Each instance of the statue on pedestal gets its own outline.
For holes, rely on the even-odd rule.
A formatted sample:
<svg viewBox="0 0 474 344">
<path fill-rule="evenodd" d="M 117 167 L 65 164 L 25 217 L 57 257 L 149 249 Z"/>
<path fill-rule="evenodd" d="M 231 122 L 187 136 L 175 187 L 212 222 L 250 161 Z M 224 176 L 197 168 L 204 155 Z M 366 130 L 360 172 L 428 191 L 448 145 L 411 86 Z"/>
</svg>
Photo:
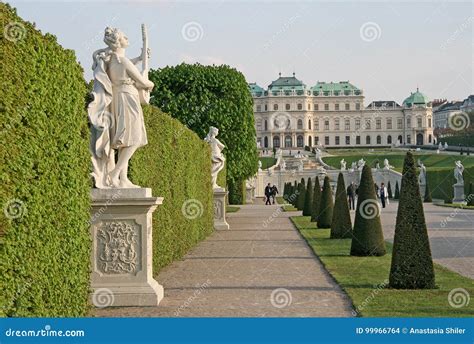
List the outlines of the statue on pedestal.
<svg viewBox="0 0 474 344">
<path fill-rule="evenodd" d="M 280 169 L 281 171 L 285 171 L 286 169 L 286 163 L 284 159 L 282 158 L 280 165 Z"/>
<path fill-rule="evenodd" d="M 346 162 L 343 158 L 340 162 L 341 166 L 341 171 L 345 171 L 346 169 Z"/>
<path fill-rule="evenodd" d="M 258 171 L 262 171 L 262 163 L 259 159 L 258 164 Z"/>
<path fill-rule="evenodd" d="M 425 185 L 426 183 L 426 168 L 424 164 L 419 160 L 418 159 L 418 164 L 420 169 L 419 178 L 419 184 L 421 185 Z"/>
<path fill-rule="evenodd" d="M 204 140 L 210 144 L 211 148 L 211 158 L 212 162 L 211 171 L 212 184 L 214 189 L 221 188 L 217 183 L 217 177 L 219 172 L 223 169 L 225 162 L 225 158 L 222 151 L 225 146 L 215 137 L 218 135 L 218 129 L 214 127 L 210 127 L 209 132 Z"/>
<path fill-rule="evenodd" d="M 92 93 L 94 100 L 88 105 L 88 117 L 90 122 L 91 134 L 90 149 L 92 157 L 93 170 L 92 175 L 95 187 L 100 189 L 109 188 L 140 188 L 128 179 L 128 164 L 131 157 L 138 148 L 147 144 L 147 138 L 141 104 L 149 102 L 149 93 L 154 85 L 148 78 L 148 66 L 149 51 L 147 47 L 146 29 L 142 24 L 142 32 L 144 45 L 141 55 L 133 59 L 128 59 L 125 55 L 125 49 L 129 44 L 127 36 L 120 29 L 106 27 L 105 31 L 104 40 L 108 47 L 93 52 L 93 66 L 94 84 Z M 142 72 L 134 65 L 142 61 Z M 118 151 L 118 159 L 115 163 L 115 155 Z"/>
<path fill-rule="evenodd" d="M 464 167 L 461 162 L 459 160 L 455 162 L 454 176 L 456 180 L 456 184 L 459 185 L 464 185 L 464 181 L 463 176 Z"/>
<path fill-rule="evenodd" d="M 384 161 L 384 167 L 383 169 L 388 171 L 389 170 L 394 167 L 390 165 L 388 159 L 385 158 Z"/>
</svg>

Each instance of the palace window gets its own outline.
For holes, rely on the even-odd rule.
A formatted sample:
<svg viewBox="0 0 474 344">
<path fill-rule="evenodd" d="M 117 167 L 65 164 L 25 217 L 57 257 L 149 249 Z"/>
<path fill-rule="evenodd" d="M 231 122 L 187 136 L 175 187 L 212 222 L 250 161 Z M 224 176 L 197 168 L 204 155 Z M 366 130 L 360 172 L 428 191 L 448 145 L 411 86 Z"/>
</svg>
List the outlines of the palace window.
<svg viewBox="0 0 474 344">
<path fill-rule="evenodd" d="M 431 143 L 432 141 L 432 136 L 430 133 L 428 136 L 428 142 Z"/>
<path fill-rule="evenodd" d="M 314 139 L 314 144 L 317 145 L 319 144 L 319 136 L 315 136 Z"/>
<path fill-rule="evenodd" d="M 339 103 L 335 104 L 335 110 L 338 111 L 339 109 L 339 104 L 337 104 Z"/>
<path fill-rule="evenodd" d="M 387 129 L 392 129 L 392 119 L 390 118 L 386 120 L 386 123 Z"/>
<path fill-rule="evenodd" d="M 307 110 L 310 110 L 310 104 L 308 102 L 307 106 Z"/>
<path fill-rule="evenodd" d="M 428 118 L 428 127 L 431 128 L 432 126 L 432 119 L 430 118 Z"/>
<path fill-rule="evenodd" d="M 356 144 L 359 145 L 361 144 L 361 137 L 360 136 L 356 136 Z"/>
<path fill-rule="evenodd" d="M 303 108 L 303 106 L 300 102 L 297 106 L 298 111 L 299 110 L 302 110 Z"/>
<path fill-rule="evenodd" d="M 387 144 L 392 144 L 392 139 L 391 135 L 388 135 L 387 138 Z"/>
<path fill-rule="evenodd" d="M 303 147 L 304 145 L 304 139 L 302 135 L 298 135 L 300 136 L 297 136 L 297 147 Z"/>
<path fill-rule="evenodd" d="M 423 118 L 419 117 L 417 119 L 417 127 L 420 128 L 422 127 L 422 119 Z"/>
<path fill-rule="evenodd" d="M 339 119 L 335 119 L 335 130 L 340 130 L 340 121 Z"/>
<path fill-rule="evenodd" d="M 315 119 L 314 122 L 315 126 L 315 130 L 318 130 L 319 132 L 319 119 Z"/>
<path fill-rule="evenodd" d="M 275 111 L 278 110 L 278 104 L 274 104 L 273 107 L 273 108 Z"/>
<path fill-rule="evenodd" d="M 409 135 L 408 134 L 406 139 L 408 144 L 411 144 L 411 136 Z"/>
<path fill-rule="evenodd" d="M 370 130 L 371 128 L 371 121 L 370 119 L 366 119 L 365 122 L 365 129 Z"/>
<path fill-rule="evenodd" d="M 381 129 L 381 119 L 376 119 L 376 129 Z"/>
<path fill-rule="evenodd" d="M 376 138 L 376 140 L 377 144 L 381 144 L 381 140 L 382 142 L 381 137 L 379 134 Z"/>
<path fill-rule="evenodd" d="M 285 107 L 286 110 L 290 110 L 291 107 L 290 104 L 286 104 Z"/>
<path fill-rule="evenodd" d="M 315 111 L 319 111 L 319 105 L 318 104 L 314 104 L 314 109 Z"/>
<path fill-rule="evenodd" d="M 350 110 L 350 103 L 346 103 L 345 105 L 345 109 L 346 111 Z"/>
<path fill-rule="evenodd" d="M 361 125 L 361 121 L 360 119 L 356 119 L 355 122 L 355 129 L 358 130 L 360 129 Z"/>
<path fill-rule="evenodd" d="M 312 128 L 311 121 L 309 118 L 308 123 L 308 129 L 311 130 Z"/>
<path fill-rule="evenodd" d="M 397 129 L 402 129 L 403 127 L 403 119 L 399 118 L 398 120 L 397 118 Z"/>
<path fill-rule="evenodd" d="M 324 108 L 327 112 L 329 109 L 329 104 L 324 104 Z"/>
<path fill-rule="evenodd" d="M 329 145 L 330 140 L 329 142 L 329 136 L 325 136 L 325 145 Z"/>
<path fill-rule="evenodd" d="M 262 129 L 262 120 L 260 119 L 258 119 L 256 125 L 257 129 L 256 127 L 257 131 L 261 131 Z"/>
<path fill-rule="evenodd" d="M 360 110 L 360 103 L 356 103 L 356 110 Z"/>
<path fill-rule="evenodd" d="M 257 105 L 256 107 L 256 111 L 259 112 L 261 111 L 261 105 Z"/>
<path fill-rule="evenodd" d="M 297 129 L 303 129 L 303 121 L 300 119 L 298 119 L 297 124 Z"/>
<path fill-rule="evenodd" d="M 264 107 L 265 111 L 269 110 L 268 109 L 268 107 L 266 103 Z"/>
<path fill-rule="evenodd" d="M 370 136 L 367 135 L 366 138 L 366 144 L 371 144 L 371 140 Z"/>
<path fill-rule="evenodd" d="M 325 120 L 324 123 L 324 128 L 325 130 L 329 130 L 329 120 Z"/>
<path fill-rule="evenodd" d="M 339 136 L 335 136 L 335 144 L 338 145 L 340 144 L 340 137 Z"/>
<path fill-rule="evenodd" d="M 267 131 L 268 129 L 268 123 L 266 119 L 264 122 L 264 130 Z"/>
<path fill-rule="evenodd" d="M 350 136 L 345 136 L 345 143 L 346 145 L 350 145 Z"/>
<path fill-rule="evenodd" d="M 409 117 L 407 117 L 407 128 L 411 128 L 411 118 Z"/>
<path fill-rule="evenodd" d="M 350 130 L 350 121 L 349 119 L 345 119 L 345 130 Z"/>
</svg>

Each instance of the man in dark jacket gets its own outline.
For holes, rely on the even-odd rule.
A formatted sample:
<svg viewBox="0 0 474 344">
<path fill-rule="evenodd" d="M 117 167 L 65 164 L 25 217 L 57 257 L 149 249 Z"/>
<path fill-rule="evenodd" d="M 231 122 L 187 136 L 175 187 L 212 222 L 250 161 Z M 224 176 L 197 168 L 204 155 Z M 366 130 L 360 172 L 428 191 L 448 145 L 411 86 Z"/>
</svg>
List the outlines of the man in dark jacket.
<svg viewBox="0 0 474 344">
<path fill-rule="evenodd" d="M 265 188 L 265 192 L 264 190 L 265 196 L 265 205 L 271 205 L 270 198 L 272 195 L 272 188 L 270 183 L 268 183 L 268 184 Z"/>
<path fill-rule="evenodd" d="M 277 188 L 276 185 L 273 185 L 272 188 L 272 203 L 275 204 L 276 195 L 279 193 Z"/>
<path fill-rule="evenodd" d="M 349 205 L 349 209 L 355 210 L 355 196 L 356 192 L 355 187 L 355 183 L 353 182 L 351 182 L 347 189 L 347 193 Z"/>
</svg>

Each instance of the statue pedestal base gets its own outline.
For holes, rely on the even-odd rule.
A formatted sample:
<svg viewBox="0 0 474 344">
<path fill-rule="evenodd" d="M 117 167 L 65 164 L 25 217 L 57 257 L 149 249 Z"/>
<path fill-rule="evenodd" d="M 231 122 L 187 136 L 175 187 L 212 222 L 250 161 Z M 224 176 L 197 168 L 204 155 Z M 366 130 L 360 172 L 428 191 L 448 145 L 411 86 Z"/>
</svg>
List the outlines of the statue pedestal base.
<svg viewBox="0 0 474 344">
<path fill-rule="evenodd" d="M 162 202 L 163 198 L 152 197 L 151 188 L 125 189 L 114 188 L 114 189 L 91 189 L 92 204 L 90 229 L 92 241 L 91 267 L 92 265 L 91 284 L 92 289 L 91 298 L 93 306 L 101 308 L 111 306 L 157 306 L 163 298 L 164 294 L 163 287 L 152 277 L 152 213 Z"/>
<path fill-rule="evenodd" d="M 420 184 L 419 183 L 420 193 L 422 200 L 425 198 L 426 188 L 426 184 Z"/>
<path fill-rule="evenodd" d="M 219 230 L 225 230 L 229 229 L 229 225 L 226 221 L 225 216 L 226 196 L 228 192 L 223 188 L 216 188 L 213 190 L 214 198 L 214 229 Z"/>
<path fill-rule="evenodd" d="M 244 201 L 248 204 L 252 204 L 253 202 L 252 192 L 253 194 L 253 188 L 246 188 L 246 201 Z"/>
<path fill-rule="evenodd" d="M 465 203 L 464 184 L 454 184 L 453 187 L 454 194 L 453 203 Z"/>
</svg>

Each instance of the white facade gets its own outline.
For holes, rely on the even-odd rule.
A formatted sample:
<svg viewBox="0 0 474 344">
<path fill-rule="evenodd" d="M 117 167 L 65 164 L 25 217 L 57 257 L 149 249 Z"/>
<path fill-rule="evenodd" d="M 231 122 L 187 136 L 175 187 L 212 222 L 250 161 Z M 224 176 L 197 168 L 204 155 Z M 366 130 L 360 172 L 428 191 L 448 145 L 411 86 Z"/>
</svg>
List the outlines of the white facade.
<svg viewBox="0 0 474 344">
<path fill-rule="evenodd" d="M 268 90 L 264 90 L 255 84 L 250 84 L 254 105 L 254 113 L 257 136 L 257 144 L 262 148 L 284 147 L 293 148 L 321 146 L 328 147 L 354 147 L 361 146 L 370 147 L 394 145 L 398 142 L 402 144 L 433 144 L 433 125 L 431 104 L 427 101 L 419 102 L 417 94 L 424 96 L 417 91 L 407 98 L 402 107 L 393 101 L 373 102 L 365 108 L 363 92 L 347 82 L 335 83 L 320 83 L 309 89 L 301 82 L 294 77 L 280 78 L 269 85 Z"/>
</svg>

